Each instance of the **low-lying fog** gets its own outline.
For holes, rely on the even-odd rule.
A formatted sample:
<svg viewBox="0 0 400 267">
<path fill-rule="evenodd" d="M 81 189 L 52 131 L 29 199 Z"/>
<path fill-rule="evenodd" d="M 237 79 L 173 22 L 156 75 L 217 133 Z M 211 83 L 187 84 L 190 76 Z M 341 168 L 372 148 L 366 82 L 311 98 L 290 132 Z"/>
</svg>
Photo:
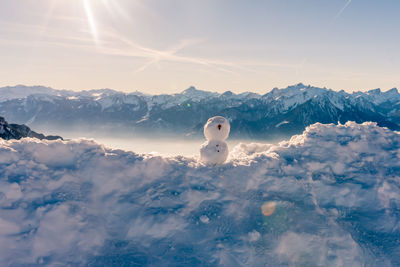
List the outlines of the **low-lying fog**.
<svg viewBox="0 0 400 267">
<path fill-rule="evenodd" d="M 152 153 L 159 154 L 165 156 L 174 156 L 178 155 L 187 156 L 193 156 L 199 154 L 200 145 L 206 141 L 203 139 L 191 140 L 167 139 L 163 139 L 159 138 L 155 139 L 145 138 L 117 138 L 99 137 L 95 139 L 96 141 L 103 144 L 108 147 L 116 148 L 120 149 L 133 151 L 137 153 Z M 238 140 L 227 140 L 228 146 L 231 148 L 241 142 Z"/>
<path fill-rule="evenodd" d="M 186 138 L 174 137 L 169 135 L 165 137 L 161 136 L 155 137 L 136 136 L 132 134 L 120 133 L 115 133 L 107 135 L 94 132 L 71 132 L 59 131 L 55 132 L 51 131 L 47 131 L 46 134 L 57 134 L 61 136 L 65 139 L 79 139 L 77 138 L 93 139 L 97 142 L 103 144 L 108 147 L 148 154 L 151 153 L 167 156 L 175 156 L 179 155 L 186 156 L 190 156 L 199 155 L 200 145 L 206 141 L 205 138 Z M 272 140 L 274 141 L 264 140 L 240 139 L 228 138 L 226 141 L 230 149 L 239 143 L 243 142 L 246 143 L 256 142 L 261 143 L 276 143 L 281 140 Z"/>
</svg>

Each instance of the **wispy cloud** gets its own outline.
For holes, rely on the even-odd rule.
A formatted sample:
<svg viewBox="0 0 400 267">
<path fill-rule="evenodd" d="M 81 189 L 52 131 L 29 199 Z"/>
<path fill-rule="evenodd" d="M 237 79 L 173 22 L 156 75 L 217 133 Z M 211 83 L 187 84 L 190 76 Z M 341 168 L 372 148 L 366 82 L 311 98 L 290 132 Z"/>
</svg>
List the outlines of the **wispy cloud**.
<svg viewBox="0 0 400 267">
<path fill-rule="evenodd" d="M 98 27 L 91 25 L 90 22 L 86 25 L 88 29 L 83 29 L 77 32 L 72 30 L 74 28 L 63 27 L 43 25 L 38 25 L 14 24 L 6 23 L 5 27 L 0 27 L 0 32 L 13 32 L 18 31 L 20 36 L 26 36 L 30 35 L 34 36 L 39 32 L 41 39 L 36 41 L 36 46 L 53 46 L 68 47 L 76 49 L 83 49 L 92 53 L 100 53 L 105 55 L 109 55 L 144 59 L 147 62 L 133 70 L 134 74 L 140 73 L 153 65 L 161 66 L 158 63 L 169 62 L 184 64 L 194 64 L 206 66 L 208 69 L 231 74 L 236 75 L 240 72 L 256 72 L 263 68 L 298 68 L 298 64 L 284 64 L 257 60 L 251 61 L 228 61 L 215 58 L 208 58 L 182 55 L 182 50 L 193 47 L 207 41 L 203 38 L 193 38 L 180 40 L 166 49 L 157 49 L 143 45 L 131 39 L 127 36 L 112 28 Z M 85 25 L 84 20 L 80 18 L 62 16 L 60 17 L 52 15 L 51 19 L 77 23 L 77 25 Z M 29 45 L 24 38 L 12 39 L 14 40 L 1 38 L 9 44 L 21 45 L 24 46 Z"/>
</svg>

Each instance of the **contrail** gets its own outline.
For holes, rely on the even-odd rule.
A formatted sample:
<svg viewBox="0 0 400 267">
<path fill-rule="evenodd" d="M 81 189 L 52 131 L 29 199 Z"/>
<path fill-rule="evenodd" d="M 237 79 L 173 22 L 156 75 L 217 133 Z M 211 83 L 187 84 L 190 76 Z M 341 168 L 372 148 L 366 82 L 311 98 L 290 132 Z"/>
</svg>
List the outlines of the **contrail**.
<svg viewBox="0 0 400 267">
<path fill-rule="evenodd" d="M 350 4 L 352 1 L 353 0 L 347 0 L 347 1 L 340 11 L 338 12 L 334 18 L 334 20 L 338 19 L 344 11 Z"/>
<path fill-rule="evenodd" d="M 220 71 L 231 73 L 233 72 L 226 68 L 238 68 L 238 65 L 228 62 L 192 57 L 182 56 L 175 54 L 180 50 L 190 45 L 192 45 L 201 41 L 201 39 L 182 40 L 179 44 L 168 50 L 158 50 L 142 46 L 114 32 L 108 32 L 107 35 L 116 39 L 123 43 L 127 44 L 134 51 L 115 49 L 110 49 L 104 47 L 103 52 L 108 53 L 113 53 L 128 56 L 133 56 L 149 58 L 151 60 L 145 64 L 135 71 L 135 73 L 140 72 L 144 70 L 151 65 L 158 62 L 165 61 L 187 63 L 192 63 L 201 65 L 210 66 Z"/>
</svg>

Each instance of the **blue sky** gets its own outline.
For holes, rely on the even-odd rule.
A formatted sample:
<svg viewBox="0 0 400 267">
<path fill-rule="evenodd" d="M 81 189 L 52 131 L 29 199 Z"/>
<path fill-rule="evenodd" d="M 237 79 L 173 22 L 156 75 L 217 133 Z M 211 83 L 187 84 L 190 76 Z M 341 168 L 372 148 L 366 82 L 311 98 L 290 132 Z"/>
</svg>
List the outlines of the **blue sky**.
<svg viewBox="0 0 400 267">
<path fill-rule="evenodd" d="M 126 91 L 138 90 L 150 93 L 171 93 L 180 91 L 192 85 L 205 90 L 220 91 L 231 90 L 237 92 L 247 91 L 266 92 L 275 87 L 285 87 L 299 82 L 346 91 L 365 90 L 379 87 L 385 90 L 400 86 L 400 30 L 400 1 L 338 0 L 267 0 L 263 1 L 215 0 L 170 0 L 166 1 L 106 0 L 1 0 L 0 8 L 0 86 L 19 84 L 40 85 L 76 90 L 106 87 Z"/>
</svg>

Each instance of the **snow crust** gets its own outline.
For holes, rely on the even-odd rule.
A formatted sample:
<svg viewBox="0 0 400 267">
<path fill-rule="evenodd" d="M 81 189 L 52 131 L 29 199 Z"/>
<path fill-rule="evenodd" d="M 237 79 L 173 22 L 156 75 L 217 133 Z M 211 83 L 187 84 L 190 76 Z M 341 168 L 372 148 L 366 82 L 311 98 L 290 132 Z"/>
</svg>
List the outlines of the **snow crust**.
<svg viewBox="0 0 400 267">
<path fill-rule="evenodd" d="M 400 266 L 400 134 L 378 126 L 373 123 L 348 123 L 344 126 L 315 124 L 307 128 L 303 133 L 277 145 L 263 144 L 240 144 L 234 148 L 226 164 L 219 166 L 204 165 L 195 158 L 173 157 L 167 158 L 109 149 L 90 140 L 56 141 L 41 141 L 29 138 L 16 141 L 0 141 L 0 266 L 34 266 L 38 265 L 59 266 L 73 265 L 104 266 L 197 266 Z"/>
</svg>

